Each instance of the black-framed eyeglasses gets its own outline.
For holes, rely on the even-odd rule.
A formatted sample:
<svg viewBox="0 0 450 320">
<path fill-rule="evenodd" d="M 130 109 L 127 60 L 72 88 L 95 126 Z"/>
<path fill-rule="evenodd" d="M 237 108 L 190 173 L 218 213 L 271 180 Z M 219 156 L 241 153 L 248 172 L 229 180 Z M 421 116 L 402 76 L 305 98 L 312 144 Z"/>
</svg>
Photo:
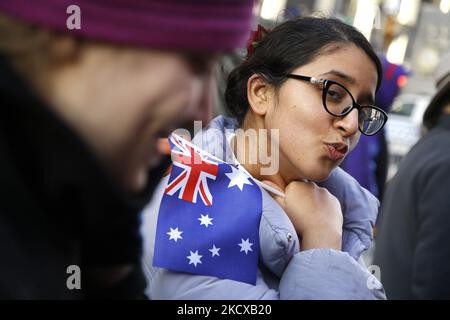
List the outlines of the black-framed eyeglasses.
<svg viewBox="0 0 450 320">
<path fill-rule="evenodd" d="M 357 103 L 348 89 L 339 83 L 332 80 L 322 79 L 294 74 L 289 74 L 285 77 L 305 81 L 307 81 L 312 84 L 319 85 L 322 87 L 322 100 L 325 110 L 331 115 L 337 117 L 343 117 L 349 114 L 355 107 L 358 111 L 358 127 L 361 133 L 368 136 L 374 135 L 381 130 L 387 121 L 388 117 L 385 111 L 378 107 L 371 105 L 361 105 Z"/>
</svg>

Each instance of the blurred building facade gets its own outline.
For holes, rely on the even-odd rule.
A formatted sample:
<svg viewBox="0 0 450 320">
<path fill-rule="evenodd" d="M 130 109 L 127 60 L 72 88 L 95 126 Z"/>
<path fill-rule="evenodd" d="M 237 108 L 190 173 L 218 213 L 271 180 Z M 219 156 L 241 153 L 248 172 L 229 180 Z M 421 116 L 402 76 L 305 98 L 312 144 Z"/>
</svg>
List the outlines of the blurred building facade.
<svg viewBox="0 0 450 320">
<path fill-rule="evenodd" d="M 385 54 L 389 62 L 403 65 L 412 72 L 408 82 L 403 83 L 402 91 L 406 93 L 415 93 L 432 94 L 434 90 L 434 84 L 432 74 L 441 56 L 450 50 L 450 0 L 261 0 L 256 8 L 260 17 L 266 20 L 275 22 L 292 17 L 313 14 L 336 17 L 356 27 L 369 39 L 376 50 L 381 54 Z"/>
</svg>

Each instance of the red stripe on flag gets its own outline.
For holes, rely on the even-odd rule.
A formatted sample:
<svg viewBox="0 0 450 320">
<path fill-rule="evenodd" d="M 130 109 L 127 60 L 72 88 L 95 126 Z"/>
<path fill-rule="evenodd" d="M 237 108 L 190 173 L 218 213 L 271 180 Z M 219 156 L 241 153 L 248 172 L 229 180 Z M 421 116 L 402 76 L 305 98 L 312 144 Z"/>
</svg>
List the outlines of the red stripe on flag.
<svg viewBox="0 0 450 320">
<path fill-rule="evenodd" d="M 175 187 L 186 175 L 187 171 L 184 171 L 186 172 L 182 172 L 184 173 L 182 174 L 166 188 L 165 193 L 166 193 L 173 189 L 173 187 Z"/>
<path fill-rule="evenodd" d="M 208 197 L 207 197 L 203 187 L 203 183 L 201 181 L 200 184 L 200 191 L 205 203 L 206 203 L 207 206 L 211 206 L 212 205 L 209 201 Z"/>
</svg>

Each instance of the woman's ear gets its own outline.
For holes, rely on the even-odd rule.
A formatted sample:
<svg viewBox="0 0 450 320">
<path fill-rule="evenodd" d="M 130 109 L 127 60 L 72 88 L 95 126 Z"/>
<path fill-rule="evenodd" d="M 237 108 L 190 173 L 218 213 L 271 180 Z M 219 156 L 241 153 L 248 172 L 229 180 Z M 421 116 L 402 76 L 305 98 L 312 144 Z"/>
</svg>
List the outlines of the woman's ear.
<svg viewBox="0 0 450 320">
<path fill-rule="evenodd" d="M 263 116 L 267 113 L 269 106 L 270 90 L 270 86 L 262 76 L 258 74 L 254 74 L 247 80 L 247 96 L 250 107 L 254 113 L 258 115 Z"/>
</svg>

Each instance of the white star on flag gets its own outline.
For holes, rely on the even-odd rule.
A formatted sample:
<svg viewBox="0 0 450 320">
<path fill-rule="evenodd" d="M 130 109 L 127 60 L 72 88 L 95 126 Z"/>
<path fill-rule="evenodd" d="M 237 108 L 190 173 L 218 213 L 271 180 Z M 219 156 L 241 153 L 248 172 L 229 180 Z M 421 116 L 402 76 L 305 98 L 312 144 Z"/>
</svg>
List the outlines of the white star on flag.
<svg viewBox="0 0 450 320">
<path fill-rule="evenodd" d="M 205 225 L 205 227 L 208 227 L 209 224 L 214 224 L 211 222 L 213 219 L 214 218 L 209 218 L 209 215 L 202 215 L 200 216 L 202 217 L 197 219 L 201 221 L 200 225 Z"/>
<path fill-rule="evenodd" d="M 212 253 L 212 257 L 216 256 L 214 255 L 220 256 L 219 253 L 220 248 L 216 248 L 214 244 L 213 246 L 214 247 L 208 250 Z"/>
<path fill-rule="evenodd" d="M 254 244 L 249 242 L 249 238 L 248 238 L 245 240 L 244 241 L 241 237 L 241 241 L 243 241 L 239 244 L 238 244 L 241 248 L 240 252 L 245 251 L 245 254 L 248 254 L 248 251 L 254 251 L 251 248 L 251 246 Z"/>
<path fill-rule="evenodd" d="M 233 172 L 227 173 L 224 174 L 230 179 L 230 184 L 229 182 L 228 188 L 230 188 L 234 186 L 238 186 L 238 187 L 242 192 L 244 184 L 252 185 L 252 184 L 249 180 L 249 176 L 241 170 L 235 169 L 235 168 L 231 166 Z"/>
<path fill-rule="evenodd" d="M 190 260 L 189 263 L 190 264 L 194 264 L 195 268 L 198 263 L 202 263 L 200 259 L 201 259 L 202 255 L 198 255 L 198 250 L 194 252 L 190 251 L 190 255 L 186 257 Z"/>
<path fill-rule="evenodd" d="M 170 236 L 169 240 L 171 240 L 173 239 L 176 243 L 178 239 L 182 239 L 181 234 L 184 231 L 179 231 L 177 226 L 177 228 L 173 229 L 174 228 L 170 228 L 170 232 L 168 232 L 166 233 Z"/>
</svg>

